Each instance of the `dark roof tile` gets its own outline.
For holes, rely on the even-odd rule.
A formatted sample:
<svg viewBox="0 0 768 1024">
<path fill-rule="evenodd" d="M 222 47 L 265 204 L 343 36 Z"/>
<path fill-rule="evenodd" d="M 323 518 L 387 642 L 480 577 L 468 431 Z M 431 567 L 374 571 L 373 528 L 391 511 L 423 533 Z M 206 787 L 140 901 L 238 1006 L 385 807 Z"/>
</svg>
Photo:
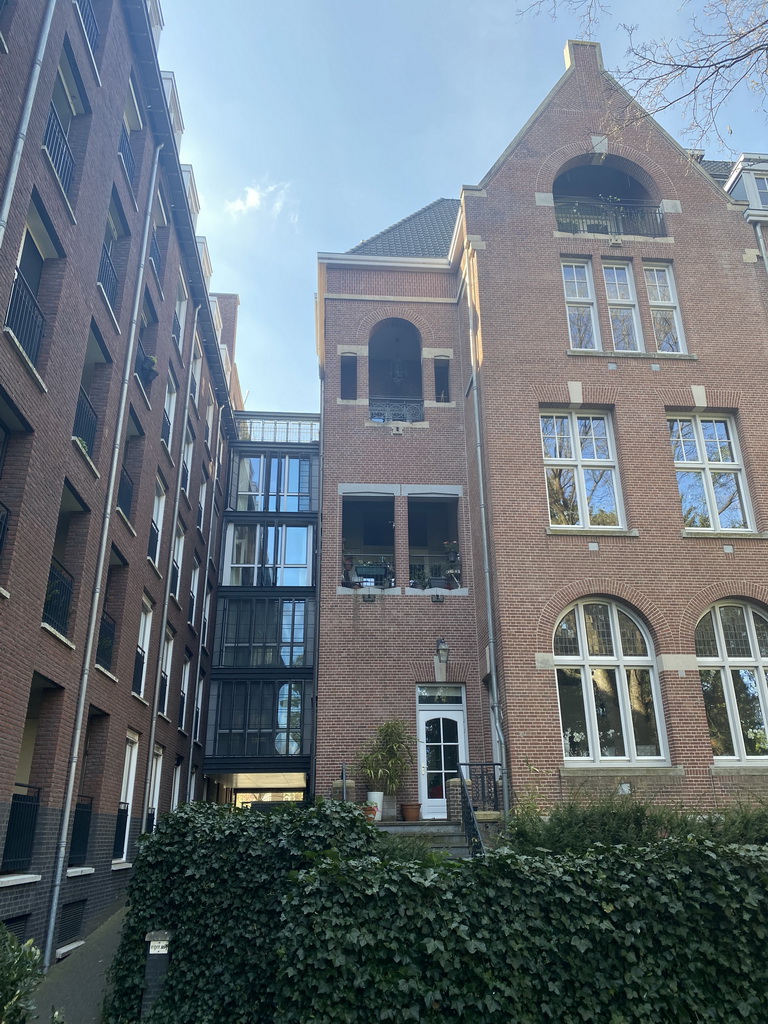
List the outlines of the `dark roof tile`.
<svg viewBox="0 0 768 1024">
<path fill-rule="evenodd" d="M 733 165 L 733 161 L 713 160 L 702 160 L 701 163 L 702 168 L 707 171 L 714 180 L 721 184 L 725 182 L 730 175 Z"/>
<path fill-rule="evenodd" d="M 348 250 L 349 254 L 401 257 L 431 258 L 447 257 L 460 205 L 459 199 L 443 199 L 437 200 L 413 214 Z"/>
</svg>

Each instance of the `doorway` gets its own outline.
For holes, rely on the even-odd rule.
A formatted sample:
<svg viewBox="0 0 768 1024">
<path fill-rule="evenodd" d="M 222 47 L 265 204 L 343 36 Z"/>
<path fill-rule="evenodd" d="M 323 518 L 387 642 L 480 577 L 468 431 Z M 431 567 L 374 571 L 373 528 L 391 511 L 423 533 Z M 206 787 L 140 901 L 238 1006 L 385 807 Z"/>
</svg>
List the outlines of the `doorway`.
<svg viewBox="0 0 768 1024">
<path fill-rule="evenodd" d="M 459 762 L 468 762 L 463 687 L 459 685 L 418 686 L 417 695 L 418 705 L 417 728 L 419 771 L 419 797 L 421 804 L 421 815 L 423 819 L 447 818 L 447 788 L 448 780 L 457 776 Z"/>
</svg>

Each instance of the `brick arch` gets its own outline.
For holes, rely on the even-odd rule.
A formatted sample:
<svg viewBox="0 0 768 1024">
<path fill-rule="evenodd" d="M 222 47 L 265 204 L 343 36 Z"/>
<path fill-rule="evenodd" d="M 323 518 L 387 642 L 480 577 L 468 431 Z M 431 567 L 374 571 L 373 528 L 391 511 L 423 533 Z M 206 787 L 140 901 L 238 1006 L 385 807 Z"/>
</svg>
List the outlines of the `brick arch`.
<svg viewBox="0 0 768 1024">
<path fill-rule="evenodd" d="M 560 589 L 550 598 L 542 609 L 537 627 L 536 649 L 541 652 L 551 652 L 555 625 L 565 609 L 574 602 L 593 596 L 605 596 L 622 602 L 639 615 L 649 630 L 656 654 L 676 651 L 673 632 L 657 607 L 643 592 L 622 582 L 607 577 L 595 577 L 573 582 Z"/>
<path fill-rule="evenodd" d="M 616 158 L 621 168 L 637 179 L 646 189 L 651 196 L 655 196 L 659 201 L 663 198 L 678 198 L 678 193 L 673 181 L 665 170 L 651 157 L 649 153 L 615 141 L 609 138 L 609 149 L 608 156 Z M 552 193 L 555 179 L 565 169 L 566 165 L 580 158 L 588 157 L 590 153 L 578 141 L 563 146 L 553 151 L 542 161 L 537 172 L 535 192 Z"/>
<path fill-rule="evenodd" d="M 412 324 L 420 332 L 422 347 L 434 347 L 435 343 L 431 324 L 420 314 L 405 310 L 399 305 L 378 307 L 376 311 L 366 315 L 358 322 L 355 333 L 355 344 L 364 346 L 368 344 L 373 329 L 384 320 L 392 318 L 402 319 Z"/>
<path fill-rule="evenodd" d="M 687 646 L 692 647 L 695 628 L 700 618 L 711 606 L 719 601 L 730 599 L 754 603 L 763 606 L 763 610 L 768 611 L 768 586 L 762 585 L 746 580 L 715 583 L 695 593 L 682 611 L 680 619 L 680 641 L 687 640 Z"/>
</svg>

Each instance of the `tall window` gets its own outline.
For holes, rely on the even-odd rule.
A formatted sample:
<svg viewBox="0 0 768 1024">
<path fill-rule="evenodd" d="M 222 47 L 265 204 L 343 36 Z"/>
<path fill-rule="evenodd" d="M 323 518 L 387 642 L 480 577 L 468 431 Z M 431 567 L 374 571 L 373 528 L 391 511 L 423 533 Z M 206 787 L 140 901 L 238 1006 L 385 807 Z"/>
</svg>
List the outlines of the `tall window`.
<svg viewBox="0 0 768 1024">
<path fill-rule="evenodd" d="M 355 400 L 357 397 L 357 354 L 342 354 L 340 358 L 340 398 L 344 400 Z"/>
<path fill-rule="evenodd" d="M 196 552 L 194 555 L 190 583 L 190 588 L 188 612 L 188 621 L 194 628 L 197 596 L 199 585 L 200 570 L 201 562 L 199 557 Z"/>
<path fill-rule="evenodd" d="M 215 650 L 216 665 L 231 667 L 256 667 L 271 666 L 288 668 L 310 666 L 313 660 L 315 602 L 301 599 L 283 599 L 255 600 L 251 598 L 227 598 L 220 601 Z"/>
<path fill-rule="evenodd" d="M 670 418 L 668 422 L 685 527 L 714 530 L 750 530 L 745 480 L 738 450 L 735 430 L 730 419 L 692 416 Z"/>
<path fill-rule="evenodd" d="M 126 860 L 130 835 L 130 821 L 133 802 L 139 738 L 138 734 L 128 730 L 126 738 L 123 773 L 121 785 L 120 801 L 117 812 L 115 834 L 113 846 L 113 860 Z"/>
<path fill-rule="evenodd" d="M 167 714 L 168 696 L 169 684 L 172 677 L 173 646 L 174 642 L 173 633 L 167 627 L 164 639 L 158 707 L 158 713 Z"/>
<path fill-rule="evenodd" d="M 768 176 L 755 174 L 755 182 L 759 200 L 762 207 L 768 207 Z"/>
<path fill-rule="evenodd" d="M 178 600 L 181 570 L 183 560 L 184 538 L 185 531 L 181 522 L 177 522 L 174 538 L 173 555 L 171 578 L 171 595 Z"/>
<path fill-rule="evenodd" d="M 192 371 L 190 383 L 190 395 L 194 403 L 197 403 L 201 380 L 202 366 L 202 353 L 199 342 L 196 338 L 195 342 L 192 363 Z"/>
<path fill-rule="evenodd" d="M 562 262 L 562 269 L 570 342 L 570 347 L 574 349 L 600 349 L 600 344 L 595 307 L 594 288 L 590 263 L 586 261 L 580 262 Z"/>
<path fill-rule="evenodd" d="M 240 511 L 265 511 L 298 512 L 309 511 L 317 507 L 317 484 L 313 477 L 313 460 L 309 457 L 275 454 L 273 455 L 241 456 L 237 463 L 236 480 L 237 491 L 231 503 Z"/>
<path fill-rule="evenodd" d="M 223 582 L 225 586 L 295 586 L 302 587 L 312 585 L 311 572 L 313 529 L 308 525 L 263 524 L 253 525 L 235 524 L 228 527 L 227 548 Z"/>
<path fill-rule="evenodd" d="M 182 454 L 181 477 L 181 487 L 185 492 L 189 492 L 189 485 L 190 471 L 193 455 L 195 438 L 190 425 L 188 421 L 186 428 Z"/>
<path fill-rule="evenodd" d="M 671 267 L 667 265 L 645 265 L 644 273 L 651 318 L 653 324 L 656 347 L 659 352 L 684 352 L 682 329 Z"/>
<path fill-rule="evenodd" d="M 186 728 L 187 706 L 191 663 L 189 654 L 187 653 L 184 660 L 181 677 L 180 688 L 178 714 L 178 728 L 184 732 Z"/>
<path fill-rule="evenodd" d="M 445 357 L 435 357 L 434 364 L 435 400 L 439 403 L 448 403 L 451 401 L 450 396 L 450 359 Z"/>
<path fill-rule="evenodd" d="M 620 526 L 622 521 L 618 477 L 608 416 L 570 412 L 550 412 L 541 415 L 540 422 L 546 477 L 550 522 L 552 526 L 579 526 L 589 528 Z"/>
<path fill-rule="evenodd" d="M 768 736 L 765 728 L 768 717 L 768 691 L 766 687 L 766 671 L 768 667 L 768 619 L 763 612 L 746 603 L 722 602 L 706 613 L 698 623 L 695 636 L 697 655 L 713 755 L 741 760 L 768 756 Z"/>
<path fill-rule="evenodd" d="M 178 389 L 178 385 L 172 371 L 169 370 L 167 382 L 162 425 L 161 430 L 161 439 L 165 443 L 166 448 L 170 448 L 172 435 Z"/>
<path fill-rule="evenodd" d="M 152 516 L 150 527 L 148 543 L 148 556 L 156 565 L 159 560 L 166 494 L 166 489 L 163 479 L 156 477 Z"/>
<path fill-rule="evenodd" d="M 70 194 L 72 186 L 75 168 L 75 159 L 72 152 L 73 126 L 76 119 L 86 113 L 87 107 L 80 77 L 73 58 L 65 44 L 54 84 L 46 129 L 43 140 L 43 146 L 50 160 L 65 194 Z"/>
<path fill-rule="evenodd" d="M 151 603 L 146 598 L 142 601 L 142 605 L 132 685 L 132 692 L 138 696 L 143 696 L 145 685 L 151 635 L 152 611 Z"/>
<path fill-rule="evenodd" d="M 219 683 L 220 689 L 213 732 L 215 745 L 213 756 L 251 756 L 300 755 L 303 750 L 303 736 L 308 717 L 304 712 L 304 681 L 242 680 L 226 680 Z"/>
<path fill-rule="evenodd" d="M 652 644 L 640 622 L 627 610 L 612 602 L 588 599 L 576 604 L 563 615 L 555 628 L 554 649 L 565 758 L 591 760 L 620 759 L 630 762 L 662 757 L 664 752 Z"/>
<path fill-rule="evenodd" d="M 603 264 L 603 272 L 614 351 L 637 351 L 642 348 L 641 335 L 631 269 L 628 264 Z"/>
</svg>

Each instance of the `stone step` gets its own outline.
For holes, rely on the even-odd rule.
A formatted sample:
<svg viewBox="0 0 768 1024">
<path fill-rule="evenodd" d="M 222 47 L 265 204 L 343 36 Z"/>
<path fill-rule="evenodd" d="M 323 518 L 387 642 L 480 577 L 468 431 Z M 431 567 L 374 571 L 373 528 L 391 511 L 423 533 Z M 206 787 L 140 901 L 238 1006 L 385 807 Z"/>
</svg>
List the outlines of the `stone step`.
<svg viewBox="0 0 768 1024">
<path fill-rule="evenodd" d="M 457 823 L 440 820 L 428 819 L 415 822 L 407 822 L 383 821 L 377 824 L 381 829 L 395 835 L 420 837 L 426 839 L 433 850 L 446 853 L 453 858 L 465 858 L 469 856 L 469 852 L 463 830 Z"/>
</svg>

